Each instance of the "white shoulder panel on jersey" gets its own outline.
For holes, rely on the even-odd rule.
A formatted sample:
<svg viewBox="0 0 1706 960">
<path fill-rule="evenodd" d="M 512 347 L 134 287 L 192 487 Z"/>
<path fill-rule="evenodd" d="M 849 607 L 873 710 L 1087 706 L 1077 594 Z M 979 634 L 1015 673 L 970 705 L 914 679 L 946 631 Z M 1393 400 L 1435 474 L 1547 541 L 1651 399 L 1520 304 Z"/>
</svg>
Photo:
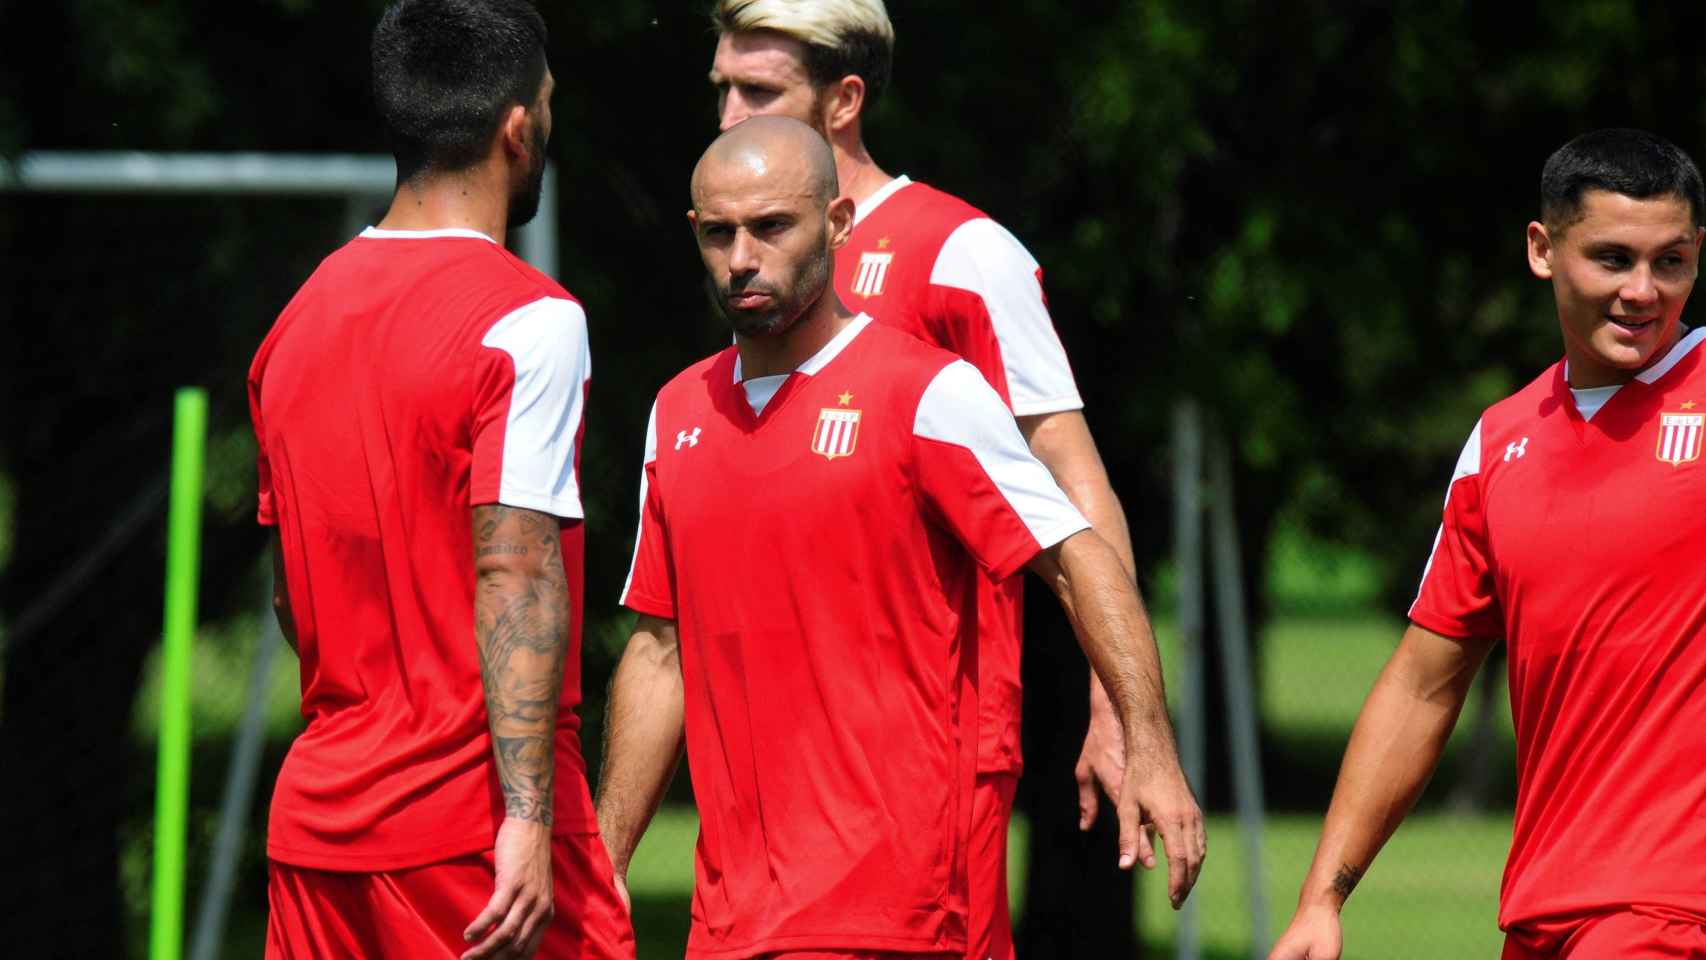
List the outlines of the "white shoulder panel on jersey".
<svg viewBox="0 0 1706 960">
<path fill-rule="evenodd" d="M 639 520 L 636 526 L 634 548 L 629 570 L 621 592 L 619 603 L 625 604 L 632 585 L 634 570 L 639 556 L 641 539 L 644 535 L 646 506 L 649 492 L 649 486 L 645 467 L 657 459 L 656 426 L 656 404 L 655 399 L 648 417 L 642 467 L 640 474 L 639 503 Z"/>
<path fill-rule="evenodd" d="M 974 292 L 983 302 L 1001 352 L 1014 415 L 1022 416 L 1080 409 L 1084 407 L 1064 351 L 1044 301 L 1037 261 L 1010 232 L 990 218 L 977 218 L 959 225 L 945 241 L 932 270 L 931 284 Z"/>
<path fill-rule="evenodd" d="M 504 437 L 499 496 L 500 503 L 576 519 L 584 517 L 575 467 L 575 444 L 584 414 L 585 385 L 591 374 L 585 314 L 579 304 L 563 298 L 542 298 L 510 312 L 488 330 L 481 344 L 506 352 L 512 359 L 515 374 Z"/>
<path fill-rule="evenodd" d="M 1478 474 L 1481 466 L 1481 443 L 1482 421 L 1478 419 L 1461 452 L 1455 467 L 1447 493 L 1447 500 L 1449 500 L 1450 487 L 1462 478 Z"/>
<path fill-rule="evenodd" d="M 1045 466 L 1036 459 L 1027 446 L 1010 411 L 975 367 L 961 359 L 946 365 L 928 385 L 919 402 L 914 427 L 914 435 L 959 446 L 969 450 L 1042 547 L 1048 548 L 1090 525 L 1067 498 Z"/>
<path fill-rule="evenodd" d="M 1480 471 L 1482 421 L 1478 419 L 1461 452 L 1448 485 L 1444 502 L 1445 508 L 1449 510 L 1451 492 L 1458 482 L 1464 478 L 1477 475 Z M 1418 602 L 1432 568 L 1443 534 L 1444 524 L 1442 520 L 1419 582 L 1416 598 L 1412 601 L 1411 608 Z"/>
</svg>

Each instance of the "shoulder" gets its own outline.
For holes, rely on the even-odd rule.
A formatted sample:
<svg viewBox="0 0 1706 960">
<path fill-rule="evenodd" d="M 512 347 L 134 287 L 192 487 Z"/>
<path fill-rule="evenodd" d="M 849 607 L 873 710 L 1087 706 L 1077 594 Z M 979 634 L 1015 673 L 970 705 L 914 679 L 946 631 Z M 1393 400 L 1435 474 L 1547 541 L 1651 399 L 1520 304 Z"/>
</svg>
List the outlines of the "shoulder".
<svg viewBox="0 0 1706 960">
<path fill-rule="evenodd" d="M 656 405 L 672 406 L 709 399 L 711 385 L 719 378 L 728 383 L 733 383 L 733 365 L 737 351 L 733 345 L 698 361 L 670 378 L 659 390 L 656 399 Z"/>
<path fill-rule="evenodd" d="M 928 380 L 948 365 L 960 360 L 958 355 L 912 335 L 899 328 L 872 321 L 861 333 L 856 341 L 864 351 L 880 353 L 882 366 L 891 373 L 904 375 L 900 379 Z"/>
<path fill-rule="evenodd" d="M 1563 362 L 1559 361 L 1549 366 L 1523 387 L 1485 409 L 1479 422 L 1484 443 L 1491 443 L 1514 431 L 1522 429 L 1544 419 L 1554 417 L 1567 417 L 1567 411 L 1563 408 L 1560 387 L 1563 375 Z"/>
</svg>

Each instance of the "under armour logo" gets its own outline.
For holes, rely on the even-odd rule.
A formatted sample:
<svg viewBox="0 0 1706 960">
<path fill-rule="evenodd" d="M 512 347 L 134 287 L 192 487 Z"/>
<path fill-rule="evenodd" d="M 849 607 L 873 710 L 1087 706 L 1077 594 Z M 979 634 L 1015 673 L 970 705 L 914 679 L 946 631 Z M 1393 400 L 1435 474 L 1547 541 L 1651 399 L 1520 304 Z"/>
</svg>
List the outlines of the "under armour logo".
<svg viewBox="0 0 1706 960">
<path fill-rule="evenodd" d="M 679 450 L 685 445 L 689 447 L 696 446 L 699 442 L 699 438 L 701 431 L 701 427 L 695 427 L 689 432 L 684 430 L 678 432 L 674 450 Z"/>
<path fill-rule="evenodd" d="M 1525 456 L 1526 452 L 1526 446 L 1529 441 L 1529 437 L 1523 436 L 1520 441 L 1507 444 L 1507 448 L 1504 457 L 1504 462 L 1509 462 L 1514 458 L 1519 459 Z"/>
</svg>

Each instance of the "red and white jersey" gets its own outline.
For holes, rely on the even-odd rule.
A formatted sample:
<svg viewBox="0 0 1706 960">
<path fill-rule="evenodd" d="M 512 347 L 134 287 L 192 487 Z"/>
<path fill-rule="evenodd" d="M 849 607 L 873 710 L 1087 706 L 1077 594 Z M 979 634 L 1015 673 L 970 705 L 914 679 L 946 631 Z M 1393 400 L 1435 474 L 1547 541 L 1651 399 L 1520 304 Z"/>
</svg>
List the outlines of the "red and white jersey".
<svg viewBox="0 0 1706 960">
<path fill-rule="evenodd" d="M 1663 359 L 1621 387 L 1585 420 L 1561 364 L 1484 413 L 1463 450 L 1450 485 L 1441 530 L 1409 618 L 1418 625 L 1448 637 L 1503 637 L 1508 645 L 1510 689 L 1518 752 L 1518 793 L 1513 842 L 1502 886 L 1499 924 L 1509 930 L 1540 918 L 1640 904 L 1706 918 L 1706 560 L 1706 465 L 1700 458 L 1706 415 L 1705 329 L 1689 333 Z"/>
<path fill-rule="evenodd" d="M 1088 526 L 1031 454 L 1007 409 L 973 366 L 861 315 L 785 380 L 757 414 L 749 403 L 733 347 L 691 367 L 659 392 L 648 430 L 641 493 L 641 525 L 624 605 L 678 623 L 685 690 L 687 752 L 701 823 L 688 957 L 729 960 L 791 950 L 962 951 L 967 917 L 965 848 L 976 769 L 977 582 L 1010 577 L 1043 549 Z"/>
<path fill-rule="evenodd" d="M 853 233 L 836 257 L 835 288 L 848 306 L 960 356 L 979 370 L 1017 417 L 1080 409 L 1083 405 L 1064 350 L 1049 315 L 1038 263 L 1015 237 L 987 215 L 960 199 L 903 176 L 894 179 L 857 206 Z M 1020 580 L 979 585 L 983 631 L 980 770 L 1017 773 L 1022 769 L 1020 655 L 1023 588 Z"/>
<path fill-rule="evenodd" d="M 260 523 L 277 526 L 300 654 L 304 730 L 281 768 L 271 807 L 267 855 L 281 862 L 322 869 L 377 871 L 421 865 L 491 847 L 504 807 L 493 764 L 475 639 L 472 505 L 501 503 L 563 518 L 562 549 L 570 590 L 571 634 L 560 699 L 556 749 L 555 824 L 560 833 L 596 829 L 577 738 L 583 542 L 577 462 L 590 365 L 583 309 L 565 290 L 481 234 L 469 231 L 395 232 L 370 229 L 326 259 L 286 307 L 254 358 L 247 384 L 259 451 Z"/>
</svg>

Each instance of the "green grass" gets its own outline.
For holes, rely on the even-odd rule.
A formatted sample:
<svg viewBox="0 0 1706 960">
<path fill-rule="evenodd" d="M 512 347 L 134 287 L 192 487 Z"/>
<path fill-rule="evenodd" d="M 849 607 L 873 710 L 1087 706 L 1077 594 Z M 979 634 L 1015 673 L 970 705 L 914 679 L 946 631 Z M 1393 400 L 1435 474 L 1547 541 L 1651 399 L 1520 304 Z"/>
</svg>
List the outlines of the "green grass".
<svg viewBox="0 0 1706 960">
<path fill-rule="evenodd" d="M 1441 810 L 1437 794 L 1450 787 L 1448 767 L 1363 881 L 1345 917 L 1348 957 L 1419 958 L 1496 956 L 1501 940 L 1494 925 L 1499 877 L 1510 837 L 1508 813 L 1461 817 Z M 1271 741 L 1269 754 L 1309 763 L 1308 773 L 1270 766 L 1265 777 L 1276 793 L 1287 777 L 1310 776 L 1324 792 L 1360 703 L 1401 634 L 1402 622 L 1365 613 L 1354 615 L 1289 616 L 1274 622 L 1263 641 L 1258 673 L 1262 710 Z M 211 832 L 223 754 L 246 704 L 248 671 L 259 630 L 259 618 L 249 617 L 200 632 L 191 702 L 197 738 L 192 831 L 192 872 L 206 864 L 197 858 Z M 691 809 L 665 808 L 637 852 L 630 875 L 643 960 L 680 956 L 688 920 L 696 820 Z M 1197 891 L 1200 939 L 1206 957 L 1248 956 L 1249 932 L 1244 846 L 1234 821 L 1216 816 L 1210 822 L 1212 855 Z M 1282 931 L 1313 853 L 1320 813 L 1313 810 L 1270 817 L 1261 841 L 1270 938 Z M 269 755 L 276 757 L 299 728 L 295 656 L 281 648 L 265 690 Z M 251 836 L 246 895 L 234 907 L 227 956 L 258 956 L 265 902 L 259 899 L 260 837 Z M 1168 956 L 1177 918 L 1165 903 L 1164 878 L 1148 875 L 1139 881 L 1139 929 L 1151 957 Z M 123 887 L 137 927 L 145 927 L 148 829 L 140 820 L 125 836 Z M 158 664 L 151 661 L 136 709 L 135 734 L 139 750 L 151 751 L 158 719 Z M 1026 827 L 1022 819 L 1014 825 L 1011 866 L 1016 917 L 1022 911 Z M 1168 675 L 1178 676 L 1177 633 L 1164 618 L 1157 626 Z M 1502 750 L 1509 750 L 1508 706 L 1498 710 Z M 1209 717 L 1210 735 L 1224 736 L 1224 723 Z"/>
<path fill-rule="evenodd" d="M 1360 886 L 1344 917 L 1348 957 L 1377 956 L 1393 960 L 1496 956 L 1503 940 L 1495 925 L 1500 872 L 1510 836 L 1508 817 L 1422 814 L 1408 820 Z M 637 851 L 630 870 L 630 889 L 652 923 L 638 931 L 642 957 L 679 957 L 688 918 L 656 915 L 654 905 L 687 903 L 693 884 L 692 849 L 698 826 L 692 810 L 662 810 Z M 1212 817 L 1208 826 L 1212 853 L 1193 897 L 1198 912 L 1199 940 L 1205 955 L 1248 956 L 1250 943 L 1247 865 L 1237 824 L 1227 817 Z M 1300 882 L 1309 865 L 1319 829 L 1317 817 L 1295 815 L 1269 819 L 1260 845 L 1270 937 L 1277 937 L 1290 917 Z M 1170 951 L 1179 918 L 1167 905 L 1163 866 L 1139 879 L 1138 910 L 1142 939 L 1153 957 Z M 1010 875 L 1016 919 L 1023 912 L 1026 824 L 1017 818 L 1010 836 Z"/>
</svg>

